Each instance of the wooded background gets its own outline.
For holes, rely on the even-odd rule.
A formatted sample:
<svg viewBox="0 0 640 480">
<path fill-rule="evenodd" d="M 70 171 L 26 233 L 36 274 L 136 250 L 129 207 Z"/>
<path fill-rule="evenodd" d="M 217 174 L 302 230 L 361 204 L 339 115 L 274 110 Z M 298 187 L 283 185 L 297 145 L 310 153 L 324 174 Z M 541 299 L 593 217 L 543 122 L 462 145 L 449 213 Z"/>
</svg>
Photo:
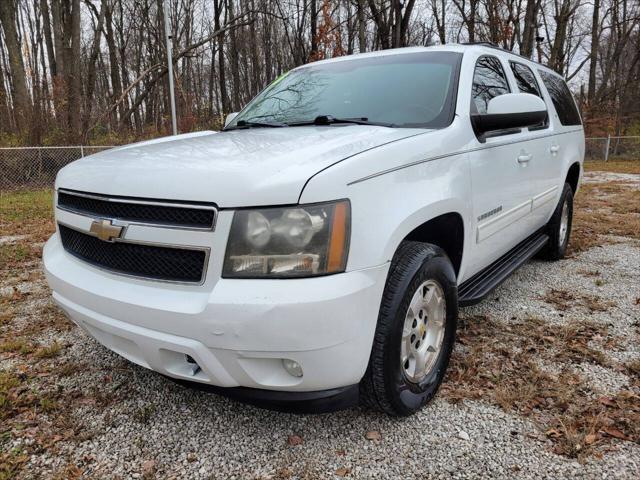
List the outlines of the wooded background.
<svg viewBox="0 0 640 480">
<path fill-rule="evenodd" d="M 567 78 L 585 116 L 588 134 L 640 135 L 640 1 L 634 0 L 303 0 L 169 0 L 173 46 L 179 131 L 217 129 L 226 113 L 236 111 L 278 75 L 305 62 L 335 56 L 396 47 L 485 40 L 550 66 Z M 162 0 L 0 0 L 0 146 L 86 144 L 117 144 L 170 132 L 170 113 Z"/>
</svg>

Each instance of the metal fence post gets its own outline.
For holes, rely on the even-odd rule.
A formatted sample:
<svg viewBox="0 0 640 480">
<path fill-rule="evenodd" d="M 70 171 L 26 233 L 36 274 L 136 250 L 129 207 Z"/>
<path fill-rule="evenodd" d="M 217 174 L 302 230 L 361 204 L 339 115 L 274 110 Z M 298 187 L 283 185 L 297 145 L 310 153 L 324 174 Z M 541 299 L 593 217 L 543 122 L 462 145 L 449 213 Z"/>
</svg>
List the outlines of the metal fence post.
<svg viewBox="0 0 640 480">
<path fill-rule="evenodd" d="M 82 145 L 80 146 L 81 158 L 85 157 L 84 156 L 84 147 Z"/>
<path fill-rule="evenodd" d="M 610 145 L 611 136 L 608 133 L 605 145 L 604 160 L 606 162 L 608 161 Z"/>
<path fill-rule="evenodd" d="M 41 177 L 42 175 L 43 166 L 42 157 L 42 149 L 40 148 L 38 148 L 38 176 Z"/>
</svg>

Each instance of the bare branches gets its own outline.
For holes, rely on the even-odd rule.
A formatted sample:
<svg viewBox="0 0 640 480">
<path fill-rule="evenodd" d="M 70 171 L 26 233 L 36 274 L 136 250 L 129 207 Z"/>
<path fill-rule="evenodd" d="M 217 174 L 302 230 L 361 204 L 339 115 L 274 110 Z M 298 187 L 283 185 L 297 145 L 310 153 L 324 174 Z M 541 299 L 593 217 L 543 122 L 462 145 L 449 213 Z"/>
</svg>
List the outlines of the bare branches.
<svg viewBox="0 0 640 480">
<path fill-rule="evenodd" d="M 413 0 L 168 0 L 173 38 L 179 129 L 215 128 L 226 113 L 239 108 L 281 73 L 306 62 L 339 55 L 412 45 L 454 42 L 489 41 L 545 63 L 569 78 L 572 89 L 578 93 L 584 83 L 584 103 L 586 119 L 596 107 L 619 119 L 611 121 L 615 128 L 623 128 L 618 112 L 624 111 L 625 118 L 640 118 L 640 104 L 634 94 L 640 87 L 640 3 L 627 0 Z M 18 135 L 19 141 L 59 143 L 75 140 L 81 133 L 87 141 L 109 143 L 167 133 L 169 107 L 162 2 L 157 0 L 0 0 L 0 112 L 4 112 L 0 130 Z"/>
</svg>

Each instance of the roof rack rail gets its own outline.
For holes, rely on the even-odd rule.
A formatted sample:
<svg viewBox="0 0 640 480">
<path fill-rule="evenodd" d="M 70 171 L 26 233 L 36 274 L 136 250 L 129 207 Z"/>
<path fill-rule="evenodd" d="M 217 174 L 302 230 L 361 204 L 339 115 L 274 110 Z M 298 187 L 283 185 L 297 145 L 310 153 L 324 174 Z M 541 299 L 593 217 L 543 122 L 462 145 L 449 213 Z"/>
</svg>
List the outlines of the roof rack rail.
<svg viewBox="0 0 640 480">
<path fill-rule="evenodd" d="M 479 46 L 483 46 L 495 49 L 506 52 L 524 59 L 531 62 L 544 66 L 540 63 L 532 59 L 502 47 L 492 42 L 484 41 L 476 41 L 472 42 L 464 42 L 460 45 L 466 45 L 470 46 L 474 45 Z"/>
<path fill-rule="evenodd" d="M 481 45 L 488 46 L 496 48 L 501 48 L 496 44 L 492 42 L 486 41 L 475 41 L 473 42 L 463 42 L 460 44 L 465 45 Z"/>
</svg>

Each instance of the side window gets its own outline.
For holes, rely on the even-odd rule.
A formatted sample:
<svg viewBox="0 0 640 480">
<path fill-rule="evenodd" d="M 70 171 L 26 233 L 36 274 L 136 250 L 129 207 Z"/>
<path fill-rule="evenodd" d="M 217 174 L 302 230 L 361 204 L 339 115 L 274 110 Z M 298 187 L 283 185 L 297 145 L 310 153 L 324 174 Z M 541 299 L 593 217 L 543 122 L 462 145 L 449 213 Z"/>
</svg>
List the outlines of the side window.
<svg viewBox="0 0 640 480">
<path fill-rule="evenodd" d="M 510 62 L 510 66 L 516 80 L 519 92 L 532 94 L 542 98 L 538 84 L 533 73 L 530 68 L 523 64 L 515 62 Z"/>
<path fill-rule="evenodd" d="M 477 61 L 474 73 L 472 92 L 472 112 L 482 114 L 487 112 L 487 108 L 489 101 L 493 98 L 510 92 L 509 86 L 504 71 L 500 62 L 496 57 L 488 56 L 483 56 Z"/>
<path fill-rule="evenodd" d="M 540 88 L 533 72 L 529 67 L 521 63 L 511 61 L 510 66 L 515 78 L 519 92 L 524 93 L 532 94 L 537 96 L 544 100 L 540 90 Z M 548 127 L 548 118 L 546 120 L 537 125 L 529 127 L 529 131 L 543 129 Z"/>
<path fill-rule="evenodd" d="M 560 121 L 562 125 L 581 125 L 581 120 L 580 116 L 574 100 L 564 80 L 550 73 L 543 71 L 539 71 L 544 84 L 551 98 Z"/>
</svg>

